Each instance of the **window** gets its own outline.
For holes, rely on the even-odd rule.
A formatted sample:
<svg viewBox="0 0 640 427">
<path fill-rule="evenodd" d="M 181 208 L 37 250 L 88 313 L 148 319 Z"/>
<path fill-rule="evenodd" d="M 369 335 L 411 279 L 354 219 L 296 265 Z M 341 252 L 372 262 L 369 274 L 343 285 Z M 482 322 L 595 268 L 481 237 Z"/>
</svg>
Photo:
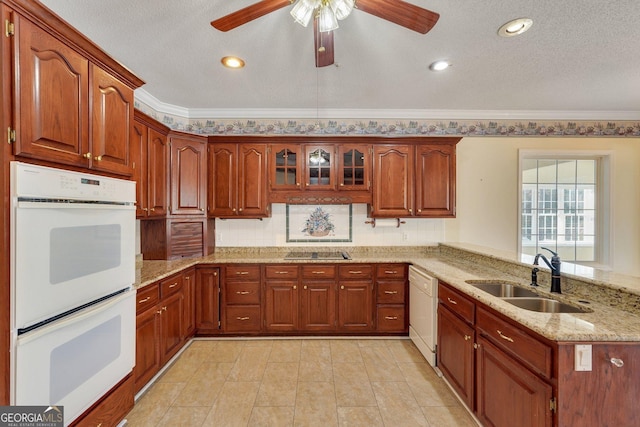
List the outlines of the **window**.
<svg viewBox="0 0 640 427">
<path fill-rule="evenodd" d="M 608 214 L 599 212 L 605 204 L 599 190 L 605 177 L 603 170 L 608 169 L 608 164 L 602 156 L 581 157 L 581 156 L 549 158 L 545 156 L 525 153 L 521 156 L 520 171 L 521 188 L 520 199 L 520 253 L 534 255 L 541 252 L 543 246 L 559 253 L 561 260 L 589 264 L 606 262 L 606 236 L 601 225 Z"/>
</svg>

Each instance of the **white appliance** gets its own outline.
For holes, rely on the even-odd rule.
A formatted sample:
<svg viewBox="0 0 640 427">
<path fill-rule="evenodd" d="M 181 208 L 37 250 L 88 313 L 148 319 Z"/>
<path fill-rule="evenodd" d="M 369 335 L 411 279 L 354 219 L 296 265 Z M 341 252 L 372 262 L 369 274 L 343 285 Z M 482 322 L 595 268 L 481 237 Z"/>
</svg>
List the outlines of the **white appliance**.
<svg viewBox="0 0 640 427">
<path fill-rule="evenodd" d="M 131 372 L 135 363 L 135 290 L 131 289 L 135 278 L 135 182 L 20 163 L 11 162 L 11 331 L 12 347 L 11 370 L 11 405 L 64 405 L 65 425 L 70 423 Z"/>
<path fill-rule="evenodd" d="M 410 290 L 409 301 L 409 334 L 411 339 L 427 360 L 432 366 L 436 366 L 437 322 L 437 279 L 431 277 L 413 266 L 409 266 L 409 273 Z"/>
</svg>

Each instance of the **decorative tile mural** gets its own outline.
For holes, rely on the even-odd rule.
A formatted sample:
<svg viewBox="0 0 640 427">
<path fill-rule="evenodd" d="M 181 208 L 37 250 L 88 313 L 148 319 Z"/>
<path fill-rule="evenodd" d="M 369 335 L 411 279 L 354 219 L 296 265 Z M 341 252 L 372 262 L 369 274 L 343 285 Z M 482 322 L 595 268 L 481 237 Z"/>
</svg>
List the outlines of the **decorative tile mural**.
<svg viewBox="0 0 640 427">
<path fill-rule="evenodd" d="M 402 136 L 493 136 L 516 137 L 528 136 L 573 137 L 640 137 L 640 121 L 562 121 L 482 120 L 386 120 L 338 119 L 334 120 L 292 119 L 287 120 L 275 119 L 248 120 L 242 119 L 219 120 L 214 118 L 197 120 L 159 113 L 147 105 L 136 100 L 135 107 L 146 114 L 161 122 L 172 129 L 199 134 L 213 135 L 353 135 Z"/>
</svg>

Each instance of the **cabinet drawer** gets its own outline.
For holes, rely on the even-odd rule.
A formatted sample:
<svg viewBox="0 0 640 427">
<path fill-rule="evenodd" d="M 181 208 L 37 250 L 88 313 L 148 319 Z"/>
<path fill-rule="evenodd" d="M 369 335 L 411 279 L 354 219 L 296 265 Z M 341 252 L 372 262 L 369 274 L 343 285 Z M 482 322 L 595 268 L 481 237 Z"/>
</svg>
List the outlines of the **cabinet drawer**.
<svg viewBox="0 0 640 427">
<path fill-rule="evenodd" d="M 551 348 L 544 343 L 524 332 L 520 327 L 495 316 L 480 307 L 477 313 L 477 320 L 476 325 L 482 335 L 486 337 L 499 347 L 517 358 L 526 365 L 532 369 L 548 378 L 551 378 Z"/>
<path fill-rule="evenodd" d="M 182 290 L 183 282 L 183 278 L 182 274 L 178 274 L 162 280 L 160 283 L 160 295 L 163 299 L 170 295 L 178 292 Z"/>
<path fill-rule="evenodd" d="M 335 278 L 336 272 L 336 266 L 332 265 L 306 265 L 302 267 L 302 277 L 306 279 L 330 279 Z"/>
<path fill-rule="evenodd" d="M 225 304 L 260 304 L 260 282 L 227 282 L 225 285 Z"/>
<path fill-rule="evenodd" d="M 225 332 L 256 332 L 260 330 L 261 319 L 260 310 L 260 306 L 225 306 Z"/>
<path fill-rule="evenodd" d="M 439 302 L 461 317 L 470 324 L 474 324 L 474 319 L 475 305 L 473 301 L 464 296 L 460 293 L 439 282 L 438 289 L 438 296 Z"/>
<path fill-rule="evenodd" d="M 406 264 L 380 264 L 376 266 L 376 271 L 377 279 L 382 280 L 387 279 L 406 279 L 407 276 L 406 271 Z"/>
<path fill-rule="evenodd" d="M 265 267 L 265 274 L 267 279 L 289 279 L 298 277 L 298 266 L 292 265 L 269 265 Z"/>
<path fill-rule="evenodd" d="M 405 304 L 405 290 L 406 286 L 404 282 L 397 282 L 388 282 L 378 283 L 377 288 L 377 304 Z"/>
<path fill-rule="evenodd" d="M 153 285 L 146 286 L 137 290 L 136 301 L 136 313 L 140 313 L 151 307 L 155 306 L 159 300 L 159 286 L 156 284 L 151 284 Z"/>
<path fill-rule="evenodd" d="M 225 275 L 226 279 L 231 280 L 241 279 L 242 280 L 260 280 L 260 267 L 253 265 L 235 265 L 233 266 L 227 266 L 225 270 Z"/>
<path fill-rule="evenodd" d="M 360 265 L 349 265 L 339 266 L 338 270 L 339 278 L 342 279 L 372 279 L 373 269 L 371 265 Z"/>
<path fill-rule="evenodd" d="M 405 305 L 397 305 L 395 306 L 377 306 L 377 330 L 381 332 L 401 332 L 405 331 Z"/>
</svg>

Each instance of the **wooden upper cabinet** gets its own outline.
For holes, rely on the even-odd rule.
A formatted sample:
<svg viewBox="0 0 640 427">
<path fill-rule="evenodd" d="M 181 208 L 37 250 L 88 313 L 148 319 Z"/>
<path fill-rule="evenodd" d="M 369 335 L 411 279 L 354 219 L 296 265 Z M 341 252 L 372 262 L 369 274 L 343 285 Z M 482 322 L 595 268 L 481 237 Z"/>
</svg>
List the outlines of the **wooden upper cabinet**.
<svg viewBox="0 0 640 427">
<path fill-rule="evenodd" d="M 338 182 L 338 190 L 359 190 L 368 191 L 371 187 L 371 146 L 360 144 L 340 144 L 338 147 L 338 172 L 337 176 Z"/>
<path fill-rule="evenodd" d="M 207 174 L 207 145 L 206 140 L 200 137 L 183 134 L 177 135 L 170 135 L 171 193 L 170 214 L 175 215 L 205 215 L 205 208 L 207 200 L 207 188 L 206 184 Z"/>
<path fill-rule="evenodd" d="M 88 140 L 89 120 L 88 98 L 89 84 L 88 60 L 32 23 L 15 15 L 19 30 L 17 34 L 18 52 L 16 67 L 19 71 L 20 78 L 15 86 L 16 93 L 15 98 L 18 116 L 16 120 L 16 139 L 14 154 L 75 166 L 88 167 L 90 163 L 90 157 Z"/>
<path fill-rule="evenodd" d="M 304 145 L 305 172 L 305 190 L 336 190 L 336 147 L 332 145 Z"/>
<path fill-rule="evenodd" d="M 296 144 L 287 145 L 281 144 L 272 144 L 269 149 L 270 170 L 269 187 L 271 191 L 293 191 L 301 189 L 302 163 L 301 146 Z"/>
<path fill-rule="evenodd" d="M 90 144 L 91 150 L 90 167 L 97 170 L 125 175 L 132 175 L 133 171 L 130 159 L 130 128 L 133 121 L 134 108 L 133 103 L 133 91 L 108 73 L 91 63 L 90 72 L 91 88 L 90 92 L 91 128 L 91 137 Z"/>
<path fill-rule="evenodd" d="M 415 175 L 416 173 L 415 186 L 416 191 L 415 204 L 415 216 L 441 217 L 455 217 L 455 184 L 456 172 L 455 145 L 440 145 L 421 145 L 417 146 Z"/>
<path fill-rule="evenodd" d="M 16 135 L 14 149 L 14 155 L 115 174 L 129 176 L 133 174 L 130 146 L 131 128 L 133 120 L 133 87 L 143 83 L 114 64 L 118 70 L 112 74 L 107 65 L 97 62 L 105 58 L 92 56 L 98 54 L 93 45 L 89 54 L 71 47 L 84 46 L 89 42 L 85 40 L 67 42 L 54 37 L 46 30 L 17 14 L 13 14 L 15 30 L 14 41 L 16 80 L 14 84 L 15 126 Z M 42 25 L 55 26 L 57 17 L 51 17 L 51 21 Z M 125 76 L 135 81 L 123 81 Z"/>
<path fill-rule="evenodd" d="M 373 152 L 373 201 L 371 215 L 379 217 L 404 217 L 411 216 L 413 211 L 413 202 L 414 146 L 408 145 L 388 145 L 374 145 Z"/>
<path fill-rule="evenodd" d="M 265 144 L 254 144 L 212 143 L 209 150 L 209 196 L 208 213 L 210 217 L 233 218 L 241 216 L 256 218 L 269 216 L 269 211 L 267 200 L 267 161 Z"/>
</svg>

